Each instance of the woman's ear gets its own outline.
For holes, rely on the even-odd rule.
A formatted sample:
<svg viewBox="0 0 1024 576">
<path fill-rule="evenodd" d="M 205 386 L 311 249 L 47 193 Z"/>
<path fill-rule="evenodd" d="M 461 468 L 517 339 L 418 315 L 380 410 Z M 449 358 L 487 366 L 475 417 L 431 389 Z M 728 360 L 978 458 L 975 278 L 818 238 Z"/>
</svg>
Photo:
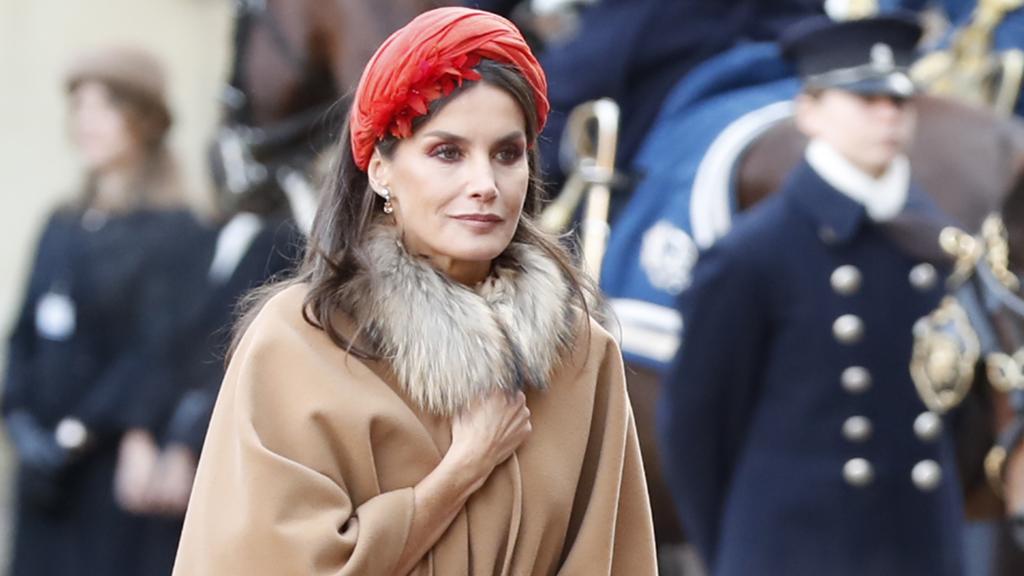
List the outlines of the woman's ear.
<svg viewBox="0 0 1024 576">
<path fill-rule="evenodd" d="M 379 196 L 387 186 L 390 164 L 381 154 L 377 149 L 375 149 L 367 166 L 367 173 L 369 182 L 371 187 Z"/>
</svg>

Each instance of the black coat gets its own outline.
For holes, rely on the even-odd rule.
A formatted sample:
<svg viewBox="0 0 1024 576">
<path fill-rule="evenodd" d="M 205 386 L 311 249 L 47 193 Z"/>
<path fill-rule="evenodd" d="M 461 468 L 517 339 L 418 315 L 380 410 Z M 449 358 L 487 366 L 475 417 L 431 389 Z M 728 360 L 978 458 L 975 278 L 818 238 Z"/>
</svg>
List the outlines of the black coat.
<svg viewBox="0 0 1024 576">
<path fill-rule="evenodd" d="M 224 362 L 239 309 L 239 302 L 248 292 L 274 278 L 279 278 L 296 269 L 304 246 L 304 239 L 292 221 L 281 218 L 265 217 L 260 219 L 260 227 L 228 275 L 220 279 L 210 278 L 210 269 L 222 228 L 207 231 L 202 258 L 198 258 L 184 275 L 189 283 L 180 291 L 191 300 L 178 328 L 174 345 L 168 348 L 165 356 L 166 372 L 173 380 L 167 388 L 171 396 L 167 411 L 160 420 L 159 435 L 164 443 L 179 443 L 191 447 L 197 455 L 203 442 L 210 415 L 224 375 Z"/>
<path fill-rule="evenodd" d="M 170 337 L 172 315 L 165 309 L 166 287 L 156 280 L 158 270 L 169 263 L 168 245 L 195 223 L 189 213 L 145 210 L 107 218 L 85 215 L 73 210 L 60 210 L 50 218 L 39 242 L 24 299 L 11 336 L 3 392 L 3 412 L 20 459 L 12 575 L 52 575 L 135 574 L 138 519 L 122 512 L 113 500 L 113 477 L 119 440 L 126 429 L 145 425 L 140 396 L 154 360 Z M 75 455 L 55 447 L 53 429 L 66 417 L 83 422 L 89 433 L 89 442 Z M 61 455 L 59 460 L 41 464 L 32 451 L 21 450 L 30 444 L 42 446 L 42 452 Z"/>
<path fill-rule="evenodd" d="M 224 372 L 224 355 L 229 345 L 238 302 L 247 292 L 274 277 L 292 269 L 303 244 L 301 236 L 291 221 L 271 217 L 259 218 L 259 226 L 228 276 L 218 280 L 211 279 L 209 272 L 223 229 L 219 226 L 205 226 L 177 240 L 171 250 L 175 256 L 154 275 L 160 286 L 164 287 L 164 302 L 175 312 L 168 328 L 171 338 L 158 352 L 138 403 L 139 421 L 163 447 L 173 444 L 186 445 L 198 457 Z M 140 558 L 134 574 L 138 576 L 163 576 L 171 573 L 182 525 L 182 518 L 148 516 L 141 531 Z"/>
<path fill-rule="evenodd" d="M 912 187 L 904 212 L 891 223 L 879 224 L 868 219 L 862 207 L 824 182 L 805 161 L 780 192 L 739 220 L 735 228 L 698 259 L 691 288 L 681 297 L 685 331 L 678 357 L 665 383 L 658 428 L 665 467 L 685 528 L 716 575 L 855 576 L 865 575 L 952 576 L 961 574 L 961 496 L 949 426 L 928 416 L 911 380 L 912 325 L 936 306 L 943 293 L 941 262 L 923 263 L 900 239 L 898 223 L 940 221 L 942 216 L 922 192 Z M 937 485 L 911 479 L 915 468 L 942 473 Z M 859 272 L 860 283 L 850 289 L 851 265 Z"/>
</svg>

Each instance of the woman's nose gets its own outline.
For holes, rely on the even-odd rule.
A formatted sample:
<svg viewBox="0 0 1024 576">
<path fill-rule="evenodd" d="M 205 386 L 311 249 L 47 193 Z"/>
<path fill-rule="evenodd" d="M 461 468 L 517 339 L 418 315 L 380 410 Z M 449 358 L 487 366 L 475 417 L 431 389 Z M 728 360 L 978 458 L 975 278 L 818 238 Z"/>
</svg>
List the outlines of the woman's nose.
<svg viewBox="0 0 1024 576">
<path fill-rule="evenodd" d="M 473 161 L 470 166 L 469 185 L 468 189 L 473 197 L 483 200 L 489 200 L 494 198 L 498 193 L 495 173 L 488 156 Z"/>
</svg>

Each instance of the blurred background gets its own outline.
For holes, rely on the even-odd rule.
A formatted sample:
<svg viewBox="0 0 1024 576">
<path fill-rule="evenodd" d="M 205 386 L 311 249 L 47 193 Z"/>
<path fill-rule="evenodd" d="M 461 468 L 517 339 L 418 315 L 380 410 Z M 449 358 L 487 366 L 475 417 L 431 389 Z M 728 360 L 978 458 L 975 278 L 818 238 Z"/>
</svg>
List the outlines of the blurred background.
<svg viewBox="0 0 1024 576">
<path fill-rule="evenodd" d="M 0 200 L 0 225 L 5 232 L 0 252 L 4 273 L 0 280 L 0 326 L 9 327 L 21 294 L 34 243 L 53 204 L 74 194 L 80 171 L 67 136 L 67 107 L 63 79 L 71 56 L 81 49 L 114 43 L 136 44 L 148 48 L 163 61 L 167 69 L 170 104 L 176 119 L 170 135 L 172 148 L 183 164 L 191 202 L 200 210 L 210 209 L 210 182 L 204 154 L 219 114 L 218 93 L 228 68 L 234 5 L 230 0 L 74 0 L 0 0 L 0 69 L 4 75 L 0 99 L 0 166 L 6 182 Z"/>
<path fill-rule="evenodd" d="M 81 171 L 68 138 L 66 94 L 63 83 L 69 60 L 78 51 L 112 43 L 135 44 L 149 49 L 164 62 L 168 76 L 169 98 L 175 121 L 170 137 L 170 147 L 181 161 L 191 202 L 199 211 L 209 211 L 211 185 L 205 158 L 206 147 L 219 115 L 217 96 L 229 63 L 234 4 L 228 0 L 0 0 L 0 129 L 0 172 L 5 180 L 0 197 L 0 227 L 4 235 L 0 247 L 0 323 L 6 336 L 16 315 L 36 242 L 52 206 L 75 195 Z M 0 567 L 7 566 L 10 545 L 11 469 L 10 453 L 5 435 L 0 447 Z M 7 354 L 7 346 L 0 347 L 0 359 Z"/>
</svg>

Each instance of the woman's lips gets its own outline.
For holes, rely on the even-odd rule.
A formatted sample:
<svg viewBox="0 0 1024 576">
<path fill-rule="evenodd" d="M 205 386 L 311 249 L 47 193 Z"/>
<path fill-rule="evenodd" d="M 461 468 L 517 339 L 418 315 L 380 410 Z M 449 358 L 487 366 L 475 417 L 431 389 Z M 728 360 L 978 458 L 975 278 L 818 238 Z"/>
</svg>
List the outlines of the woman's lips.
<svg viewBox="0 0 1024 576">
<path fill-rule="evenodd" d="M 453 216 L 455 219 L 463 220 L 485 222 L 500 222 L 503 220 L 500 216 L 493 214 L 475 214 L 464 214 Z"/>
<path fill-rule="evenodd" d="M 462 214 L 451 217 L 469 227 L 480 230 L 487 230 L 493 228 L 505 220 L 496 214 L 477 214 Z"/>
</svg>

